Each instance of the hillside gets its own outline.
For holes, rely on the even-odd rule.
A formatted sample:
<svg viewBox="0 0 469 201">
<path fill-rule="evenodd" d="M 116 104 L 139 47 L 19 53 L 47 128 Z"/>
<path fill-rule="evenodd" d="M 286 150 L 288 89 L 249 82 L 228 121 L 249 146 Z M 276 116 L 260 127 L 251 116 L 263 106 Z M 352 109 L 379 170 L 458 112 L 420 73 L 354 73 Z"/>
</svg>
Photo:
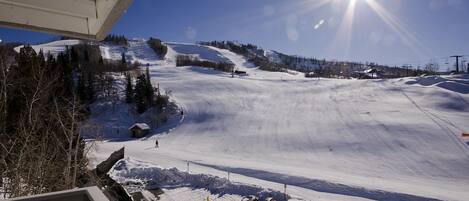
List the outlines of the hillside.
<svg viewBox="0 0 469 201">
<path fill-rule="evenodd" d="M 302 74 L 262 71 L 241 56 L 227 50 L 192 44 L 168 43 L 168 54 L 160 61 L 143 40 L 131 41 L 126 54 L 131 60 L 150 65 L 153 84 L 172 91 L 171 97 L 184 111 L 183 121 L 175 127 L 165 130 L 154 130 L 150 137 L 143 139 L 106 140 L 98 143 L 93 156 L 98 161 L 102 160 L 113 151 L 125 145 L 128 159 L 127 171 L 145 172 L 140 174 L 126 174 L 115 172 L 121 181 L 155 180 L 166 169 L 175 168 L 185 172 L 189 161 L 191 173 L 225 177 L 228 171 L 232 181 L 261 186 L 275 191 L 283 191 L 283 185 L 288 184 L 287 194 L 294 198 L 308 200 L 427 200 L 431 198 L 445 200 L 469 200 L 467 170 L 469 163 L 469 144 L 460 137 L 461 133 L 469 130 L 469 76 L 463 75 L 436 77 L 415 77 L 382 80 L 306 79 Z M 205 68 L 191 66 L 175 67 L 175 57 L 179 54 L 190 54 L 206 60 L 232 62 L 237 69 L 246 71 L 248 75 L 231 78 L 231 74 Z M 107 59 L 120 59 L 123 47 L 102 45 L 101 49 Z M 216 196 L 216 191 L 195 191 L 190 192 L 206 195 Z M 194 182 L 188 187 L 200 190 L 200 183 Z M 95 113 L 91 116 L 109 115 L 116 117 L 113 113 Z M 160 148 L 154 149 L 155 138 L 159 140 Z M 244 195 L 239 191 L 232 191 L 235 197 Z M 234 198 L 229 196 L 222 199 L 229 200 Z"/>
</svg>

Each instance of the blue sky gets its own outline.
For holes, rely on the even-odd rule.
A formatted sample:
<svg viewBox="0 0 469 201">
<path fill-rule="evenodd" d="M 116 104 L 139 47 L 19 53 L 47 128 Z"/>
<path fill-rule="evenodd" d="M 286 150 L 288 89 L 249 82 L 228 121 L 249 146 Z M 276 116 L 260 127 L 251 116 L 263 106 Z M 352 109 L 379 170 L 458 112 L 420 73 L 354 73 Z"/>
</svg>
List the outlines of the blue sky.
<svg viewBox="0 0 469 201">
<path fill-rule="evenodd" d="M 469 55 L 469 1 L 463 0 L 196 0 L 135 0 L 133 4 L 111 31 L 117 34 L 124 34 L 129 37 L 157 37 L 166 41 L 189 42 L 213 40 L 234 40 L 255 44 L 268 49 L 278 50 L 285 53 L 320 58 L 357 61 L 373 61 L 390 65 L 426 63 L 432 59 L 445 64 L 446 57 L 455 54 Z M 51 35 L 0 28 L 0 38 L 4 41 L 18 41 L 34 43 L 50 40 Z"/>
</svg>

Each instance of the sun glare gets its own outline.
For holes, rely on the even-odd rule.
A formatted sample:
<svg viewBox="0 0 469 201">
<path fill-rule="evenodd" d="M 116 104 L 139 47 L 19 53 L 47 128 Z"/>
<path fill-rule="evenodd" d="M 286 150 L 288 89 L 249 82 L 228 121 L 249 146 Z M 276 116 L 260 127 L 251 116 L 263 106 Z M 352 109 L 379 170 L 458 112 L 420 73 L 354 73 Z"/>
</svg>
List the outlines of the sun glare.
<svg viewBox="0 0 469 201">
<path fill-rule="evenodd" d="M 329 48 L 335 52 L 339 51 L 343 51 L 346 57 L 350 56 L 349 55 L 353 33 L 353 27 L 356 10 L 358 3 L 364 3 L 368 5 L 367 7 L 373 11 L 400 39 L 406 46 L 414 51 L 418 55 L 422 57 L 427 57 L 432 55 L 431 51 L 427 48 L 425 46 L 397 17 L 390 12 L 377 0 L 351 0 L 347 1 L 341 1 L 344 3 L 348 3 L 334 39 Z M 329 0 L 329 3 L 333 3 L 335 0 Z"/>
<path fill-rule="evenodd" d="M 353 29 L 354 18 L 355 16 L 356 4 L 357 0 L 350 0 L 348 4 L 347 8 L 341 22 L 338 30 L 332 43 L 331 44 L 330 49 L 336 52 L 342 50 L 343 50 L 346 58 L 348 58 L 350 52 L 351 44 Z"/>
</svg>

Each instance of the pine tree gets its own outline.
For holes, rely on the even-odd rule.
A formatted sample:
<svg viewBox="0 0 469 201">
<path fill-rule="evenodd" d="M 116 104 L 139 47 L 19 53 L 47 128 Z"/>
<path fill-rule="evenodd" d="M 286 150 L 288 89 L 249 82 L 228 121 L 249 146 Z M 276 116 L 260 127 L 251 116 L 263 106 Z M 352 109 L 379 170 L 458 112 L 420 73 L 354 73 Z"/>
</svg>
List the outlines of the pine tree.
<svg viewBox="0 0 469 201">
<path fill-rule="evenodd" d="M 125 52 L 124 51 L 121 55 L 121 62 L 124 66 L 125 65 L 127 64 Z"/>
<path fill-rule="evenodd" d="M 121 61 L 121 71 L 125 71 L 127 68 L 127 63 L 125 53 L 124 51 L 121 56 L 122 56 Z"/>
<path fill-rule="evenodd" d="M 138 113 L 142 113 L 146 111 L 148 107 L 147 101 L 145 96 L 146 90 L 146 80 L 144 75 L 140 75 L 137 79 L 136 85 L 135 88 L 135 94 L 134 98 L 136 106 L 136 109 Z"/>
<path fill-rule="evenodd" d="M 79 60 L 78 55 L 78 54 L 75 47 L 73 45 L 70 50 L 71 61 L 72 65 L 76 66 L 77 65 Z"/>
<path fill-rule="evenodd" d="M 79 99 L 83 102 L 88 102 L 88 98 L 86 90 L 88 90 L 87 89 L 85 85 L 85 80 L 84 80 L 82 75 L 80 75 L 79 77 L 78 75 L 77 86 L 77 92 Z"/>
<path fill-rule="evenodd" d="M 150 106 L 150 107 L 154 105 L 154 92 L 153 87 L 151 83 L 150 72 L 149 74 L 149 69 L 147 66 L 146 71 L 146 77 L 145 82 L 146 80 L 145 87 L 145 96 L 147 100 L 148 106 Z"/>
<path fill-rule="evenodd" d="M 90 60 L 89 57 L 89 54 L 87 46 L 85 46 L 84 55 L 84 60 L 87 64 Z"/>
<path fill-rule="evenodd" d="M 86 93 L 89 104 L 90 103 L 94 102 L 95 98 L 94 85 L 94 77 L 92 73 L 90 73 L 92 72 L 88 73 L 87 82 L 88 82 L 86 88 Z"/>
<path fill-rule="evenodd" d="M 126 102 L 128 103 L 132 103 L 133 101 L 134 96 L 134 92 L 133 88 L 132 81 L 130 74 L 126 74 L 127 83 L 126 86 Z"/>
<path fill-rule="evenodd" d="M 67 95 L 71 94 L 71 93 L 73 89 L 73 84 L 72 75 L 73 71 L 68 55 L 60 52 L 57 58 L 58 64 L 62 69 L 61 79 L 63 83 L 63 90 Z"/>
<path fill-rule="evenodd" d="M 101 66 L 102 65 L 104 64 L 104 60 L 102 56 L 101 55 L 98 62 Z"/>
</svg>

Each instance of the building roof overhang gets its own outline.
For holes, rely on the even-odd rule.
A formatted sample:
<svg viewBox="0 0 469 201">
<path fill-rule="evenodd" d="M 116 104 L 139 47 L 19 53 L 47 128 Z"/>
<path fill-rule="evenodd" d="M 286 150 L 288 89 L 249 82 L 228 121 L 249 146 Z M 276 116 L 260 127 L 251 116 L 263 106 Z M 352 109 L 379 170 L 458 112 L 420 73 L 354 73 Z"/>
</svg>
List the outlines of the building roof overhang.
<svg viewBox="0 0 469 201">
<path fill-rule="evenodd" d="M 77 38 L 96 40 L 100 40 L 104 39 L 113 26 L 134 0 L 42 0 L 38 1 L 34 0 L 0 0 L 0 26 L 4 26 L 13 28 L 17 28 L 60 35 Z"/>
</svg>

